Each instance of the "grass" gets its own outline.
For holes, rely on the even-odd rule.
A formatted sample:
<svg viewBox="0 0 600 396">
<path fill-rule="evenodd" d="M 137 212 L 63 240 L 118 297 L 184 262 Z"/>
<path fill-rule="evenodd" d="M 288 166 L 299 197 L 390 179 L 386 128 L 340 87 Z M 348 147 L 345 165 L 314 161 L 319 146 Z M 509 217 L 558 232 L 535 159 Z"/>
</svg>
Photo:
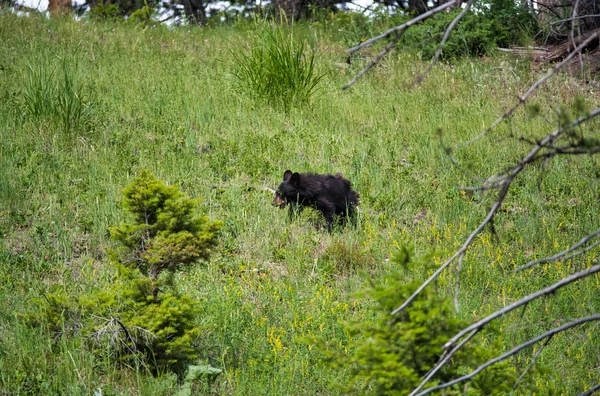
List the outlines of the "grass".
<svg viewBox="0 0 600 396">
<path fill-rule="evenodd" d="M 453 166 L 440 148 L 436 131 L 441 125 L 445 142 L 466 141 L 495 119 L 536 76 L 525 62 L 502 57 L 480 60 L 467 60 L 437 67 L 421 87 L 409 91 L 405 87 L 426 65 L 410 54 L 393 54 L 349 92 L 339 90 L 360 68 L 360 62 L 341 68 L 345 38 L 315 27 L 297 25 L 296 29 L 315 43 L 316 65 L 325 88 L 308 106 L 292 107 L 288 113 L 268 104 L 258 105 L 235 89 L 235 58 L 228 49 L 244 48 L 252 26 L 173 29 L 143 29 L 119 24 L 63 21 L 0 15 L 0 295 L 0 394 L 93 394 L 99 387 L 104 394 L 173 394 L 178 388 L 174 376 L 151 377 L 142 370 L 118 370 L 83 346 L 82 338 L 54 341 L 52 335 L 28 328 L 21 318 L 44 293 L 59 289 L 75 294 L 97 287 L 110 279 L 105 254 L 108 227 L 119 223 L 125 214 L 120 205 L 122 188 L 146 167 L 168 184 L 178 184 L 190 195 L 201 198 L 200 211 L 225 224 L 215 258 L 180 276 L 181 289 L 202 303 L 203 312 L 197 321 L 204 337 L 198 342 L 204 361 L 223 370 L 211 391 L 228 394 L 336 394 L 330 383 L 344 380 L 344 374 L 321 365 L 319 352 L 301 339 L 317 335 L 344 346 L 346 338 L 342 324 L 352 318 L 369 320 L 372 301 L 355 293 L 395 270 L 388 259 L 404 244 L 414 244 L 417 254 L 435 251 L 435 263 L 443 262 L 479 222 L 491 203 L 493 196 L 463 194 L 455 188 L 473 181 Z M 581 259 L 549 265 L 515 276 L 510 271 L 526 260 L 563 250 L 597 227 L 599 208 L 595 157 L 564 158 L 549 164 L 539 191 L 537 172 L 528 172 L 512 192 L 496 225 L 499 243 L 487 232 L 477 239 L 463 267 L 459 317 L 469 319 L 480 317 L 599 259 L 595 250 Z M 290 223 L 286 212 L 274 209 L 265 187 L 276 188 L 284 170 L 343 173 L 362 195 L 358 225 L 328 234 L 315 228 L 319 213 L 307 210 Z M 598 325 L 591 324 L 554 338 L 537 360 L 553 370 L 537 379 L 542 389 L 568 395 L 586 389 L 599 382 Z M 499 332 L 486 332 L 482 337 L 501 340 L 506 349 L 566 319 L 598 312 L 598 277 L 592 277 L 529 306 L 524 316 L 509 314 L 498 325 Z M 493 136 L 454 154 L 475 174 L 486 177 L 518 158 L 528 147 L 508 135 L 514 131 L 538 137 L 553 125 L 518 115 L 510 125 L 503 125 Z M 22 106 L 52 102 L 45 90 L 19 83 L 24 75 L 36 82 L 61 81 L 60 59 L 73 59 L 70 70 L 86 98 L 93 98 L 93 113 L 68 132 L 51 118 L 65 116 L 61 110 L 39 118 Z M 584 85 L 560 75 L 536 96 L 552 120 L 552 109 L 586 93 Z M 454 283 L 453 273 L 446 273 L 438 285 L 440 293 L 451 294 Z M 425 278 L 432 269 L 405 270 L 406 280 Z M 512 362 L 519 371 L 526 367 L 533 351 L 526 351 Z"/>
</svg>

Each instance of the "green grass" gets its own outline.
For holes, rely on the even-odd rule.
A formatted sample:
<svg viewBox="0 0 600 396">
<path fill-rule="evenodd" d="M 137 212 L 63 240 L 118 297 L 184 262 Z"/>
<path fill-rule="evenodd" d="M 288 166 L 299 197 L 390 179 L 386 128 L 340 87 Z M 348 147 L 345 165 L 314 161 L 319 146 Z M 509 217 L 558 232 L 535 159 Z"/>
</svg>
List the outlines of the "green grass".
<svg viewBox="0 0 600 396">
<path fill-rule="evenodd" d="M 319 364 L 320 354 L 300 339 L 316 334 L 344 346 L 346 339 L 342 324 L 349 319 L 371 319 L 372 300 L 356 295 L 369 281 L 377 283 L 394 270 L 388 260 L 404 244 L 414 244 L 417 254 L 435 251 L 435 263 L 443 262 L 482 219 L 494 197 L 487 194 L 462 194 L 456 187 L 474 182 L 453 166 L 441 150 L 436 131 L 441 126 L 445 142 L 466 141 L 492 122 L 536 76 L 526 62 L 503 58 L 468 60 L 436 67 L 420 88 L 406 90 L 409 81 L 427 66 L 415 56 L 394 53 L 349 92 L 338 89 L 360 70 L 361 62 L 342 68 L 344 36 L 300 24 L 295 28 L 315 45 L 317 71 L 324 74 L 323 89 L 308 106 L 292 107 L 288 113 L 267 104 L 258 104 L 235 90 L 235 51 L 244 51 L 253 26 L 171 29 L 145 29 L 119 24 L 43 20 L 0 13 L 0 297 L 0 394 L 92 394 L 101 387 L 103 394 L 172 394 L 177 388 L 173 375 L 153 378 L 141 370 L 119 370 L 85 348 L 82 338 L 55 341 L 51 335 L 26 327 L 21 315 L 33 309 L 33 300 L 54 289 L 77 295 L 109 281 L 105 249 L 109 245 L 108 227 L 119 223 L 125 214 L 120 207 L 122 189 L 143 169 L 149 169 L 160 179 L 202 199 L 200 211 L 225 224 L 217 253 L 210 262 L 180 275 L 180 288 L 202 304 L 202 315 L 197 318 L 203 337 L 198 342 L 204 361 L 225 371 L 213 386 L 222 394 L 336 394 L 330 384 L 346 375 Z M 596 158 L 563 158 L 548 164 L 541 191 L 537 189 L 538 171 L 526 172 L 511 193 L 496 223 L 499 243 L 487 232 L 478 237 L 463 266 L 459 316 L 465 320 L 480 317 L 599 259 L 596 250 L 580 259 L 513 275 L 511 271 L 526 260 L 561 251 L 598 227 L 600 209 Z M 285 170 L 343 173 L 362 195 L 358 225 L 326 234 L 318 213 L 308 210 L 290 223 L 286 212 L 271 207 L 271 196 L 263 187 L 276 188 Z M 537 379 L 542 389 L 556 388 L 558 394 L 574 394 L 599 382 L 599 326 L 591 324 L 554 338 L 538 360 L 553 371 Z M 522 319 L 517 312 L 500 320 L 501 333 L 483 333 L 485 340 L 499 338 L 506 349 L 565 320 L 599 311 L 598 277 L 592 277 L 529 306 Z M 492 136 L 454 154 L 476 174 L 486 178 L 523 154 L 528 146 L 509 137 L 510 131 L 538 137 L 554 125 L 519 114 L 511 124 L 501 126 Z M 34 84 L 48 82 L 61 89 L 63 60 L 69 59 L 68 70 L 85 100 L 93 104 L 83 123 L 67 130 L 53 119 L 65 117 L 64 109 L 34 115 L 26 106 L 47 106 L 54 99 Z M 560 75 L 540 91 L 536 100 L 548 108 L 546 116 L 552 119 L 554 108 L 586 93 L 585 86 Z M 450 294 L 455 280 L 451 272 L 443 275 L 437 290 Z M 424 268 L 404 272 L 406 280 L 422 279 L 432 271 Z M 513 360 L 519 371 L 527 366 L 530 350 Z M 599 105 L 589 94 L 588 104 Z"/>
</svg>

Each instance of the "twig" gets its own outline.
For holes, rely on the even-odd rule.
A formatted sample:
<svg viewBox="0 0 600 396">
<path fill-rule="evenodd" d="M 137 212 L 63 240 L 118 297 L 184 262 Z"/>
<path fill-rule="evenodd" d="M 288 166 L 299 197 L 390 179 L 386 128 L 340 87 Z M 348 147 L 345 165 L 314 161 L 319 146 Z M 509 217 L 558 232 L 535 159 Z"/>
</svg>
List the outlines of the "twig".
<svg viewBox="0 0 600 396">
<path fill-rule="evenodd" d="M 554 335 L 547 337 L 544 343 L 538 350 L 533 357 L 530 363 L 515 382 L 515 383 L 511 392 L 511 394 L 514 393 L 520 382 L 535 363 L 537 359 L 546 346 L 548 345 L 551 340 L 553 336 Z"/>
<path fill-rule="evenodd" d="M 579 396 L 590 396 L 595 392 L 599 390 L 600 390 L 600 384 L 598 384 L 591 388 L 587 391 L 580 393 Z"/>
<path fill-rule="evenodd" d="M 478 227 L 467 239 L 459 251 L 458 251 L 439 268 L 424 282 L 419 287 L 400 307 L 394 310 L 391 314 L 394 315 L 402 311 L 407 306 L 420 294 L 422 290 L 438 277 L 440 273 L 458 257 L 464 254 L 470 245 L 475 236 L 480 233 L 480 232 L 494 216 L 496 212 L 500 207 L 502 202 L 496 201 L 490 210 L 487 216 Z"/>
<path fill-rule="evenodd" d="M 413 390 L 409 396 L 413 396 L 417 394 L 435 374 L 450 358 L 451 358 L 452 354 L 445 352 L 442 356 L 439 362 L 428 372 L 426 376 L 418 387 Z M 476 335 L 479 330 L 475 328 L 465 339 L 461 341 L 457 347 L 457 349 L 463 346 L 467 342 L 469 341 Z"/>
<path fill-rule="evenodd" d="M 431 70 L 439 58 L 444 46 L 450 35 L 450 34 L 456 25 L 463 17 L 470 8 L 474 0 L 469 0 L 465 6 L 459 14 L 450 24 L 446 30 L 442 40 L 436 50 L 436 52 L 430 63 L 425 71 L 419 75 L 415 81 L 410 86 L 413 87 L 420 84 L 425 77 Z"/>
<path fill-rule="evenodd" d="M 380 60 L 392 50 L 396 43 L 399 38 L 400 38 L 401 34 L 398 34 L 398 36 L 388 43 L 384 49 L 364 68 L 347 84 L 341 89 L 346 90 L 352 86 L 365 74 L 373 67 L 378 64 Z"/>
<path fill-rule="evenodd" d="M 504 120 L 512 116 L 515 111 L 521 106 L 525 104 L 528 98 L 534 93 L 537 88 L 568 63 L 572 58 L 592 41 L 600 36 L 600 30 L 594 33 L 584 41 L 562 61 L 549 70 L 547 74 L 534 83 L 523 96 L 519 98 L 519 102 L 494 121 L 488 128 L 478 135 L 467 141 L 457 146 L 456 149 L 458 149 L 469 145 L 485 136 Z"/>
<path fill-rule="evenodd" d="M 553 293 L 559 289 L 576 281 L 598 272 L 600 272 L 600 265 L 596 265 L 575 273 L 546 288 L 537 291 L 501 309 L 496 311 L 484 318 L 461 331 L 454 336 L 444 345 L 444 349 L 451 349 L 457 341 L 475 329 L 480 329 L 495 319 L 515 309 L 527 304 L 536 299 L 545 295 Z"/>
<path fill-rule="evenodd" d="M 578 319 L 553 329 L 539 336 L 529 340 L 523 343 L 502 355 L 490 360 L 484 364 L 478 367 L 470 373 L 464 376 L 440 385 L 429 388 L 418 394 L 418 396 L 422 396 L 437 390 L 444 389 L 461 382 L 470 380 L 483 370 L 488 367 L 502 361 L 524 349 L 546 338 L 551 337 L 556 334 L 564 331 L 576 326 L 592 321 L 600 320 L 600 314 L 598 314 Z M 593 391 L 594 389 L 589 390 Z"/>
<path fill-rule="evenodd" d="M 432 377 L 465 343 L 464 339 L 456 345 L 457 341 L 466 336 L 466 340 L 472 339 L 474 332 L 481 331 L 486 325 L 495 319 L 515 309 L 525 305 L 542 296 L 553 293 L 560 288 L 571 283 L 600 271 L 600 264 L 585 270 L 574 274 L 544 289 L 538 291 L 502 309 L 496 311 L 479 321 L 469 326 L 452 337 L 443 347 L 446 351 L 443 359 L 438 362 L 429 372 L 417 389 L 421 389 Z M 440 388 L 430 388 L 426 391 L 419 394 L 419 396 L 427 393 L 432 389 L 442 389 Z M 453 380 L 452 384 L 456 383 L 461 381 Z"/>
<path fill-rule="evenodd" d="M 575 40 L 575 21 L 574 19 L 571 23 L 571 44 L 572 42 L 574 48 L 576 47 Z M 577 8 L 578 10 L 580 0 L 576 0 L 575 5 L 574 3 L 572 17 L 573 18 L 577 17 Z M 582 75 L 583 77 L 584 69 L 582 55 L 581 51 L 579 51 L 578 54 L 581 70 Z M 578 25 L 578 33 L 579 37 L 581 37 L 581 33 Z M 570 49 L 570 44 L 569 47 Z"/>
<path fill-rule="evenodd" d="M 446 268 L 456 259 L 464 255 L 473 240 L 487 224 L 491 222 L 500 208 L 515 177 L 528 165 L 539 159 L 538 153 L 543 149 L 551 146 L 563 133 L 588 120 L 600 115 L 600 106 L 586 115 L 581 117 L 569 124 L 558 129 L 538 142 L 538 145 L 531 150 L 517 165 L 502 174 L 499 174 L 490 179 L 501 189 L 496 200 L 485 219 L 479 225 L 476 230 L 471 233 L 461 248 L 443 264 L 425 281 L 418 288 L 400 307 L 392 311 L 392 315 L 399 313 L 415 299 L 421 292 L 426 287 L 434 280 L 438 277 L 441 272 Z"/>
<path fill-rule="evenodd" d="M 569 256 L 566 256 L 570 253 L 576 250 L 580 247 L 586 243 L 591 239 L 600 235 L 600 228 L 593 233 L 588 235 L 582 239 L 576 244 L 569 248 L 553 256 L 531 261 L 528 263 L 514 270 L 514 272 L 518 272 L 529 268 L 535 265 L 545 263 L 562 259 L 566 260 L 587 252 L 600 243 L 599 241 L 584 249 Z"/>
<path fill-rule="evenodd" d="M 590 15 L 583 15 L 575 17 L 565 19 L 553 22 L 550 22 L 550 25 L 563 24 L 566 22 L 588 18 L 595 18 L 600 17 L 600 14 L 592 14 Z"/>
<path fill-rule="evenodd" d="M 403 24 L 390 29 L 380 35 L 367 40 L 360 44 L 345 51 L 349 54 L 352 54 L 357 51 L 370 46 L 377 41 L 388 37 L 395 33 L 399 33 L 403 32 L 410 27 L 430 17 L 443 10 L 456 4 L 458 0 L 452 0 L 416 17 L 407 22 Z"/>
</svg>

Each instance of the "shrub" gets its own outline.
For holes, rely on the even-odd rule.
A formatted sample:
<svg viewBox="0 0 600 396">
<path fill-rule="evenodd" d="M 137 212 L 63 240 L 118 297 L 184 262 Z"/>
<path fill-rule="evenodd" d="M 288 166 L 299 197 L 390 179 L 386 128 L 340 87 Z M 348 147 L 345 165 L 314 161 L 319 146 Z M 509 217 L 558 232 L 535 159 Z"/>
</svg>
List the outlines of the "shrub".
<svg viewBox="0 0 600 396">
<path fill-rule="evenodd" d="M 537 24 L 535 19 L 527 9 L 517 6 L 513 1 L 497 0 L 483 0 L 473 6 L 474 10 L 466 14 L 455 28 L 445 46 L 441 57 L 446 60 L 466 56 L 478 56 L 485 55 L 497 47 L 502 47 L 512 45 L 524 45 L 527 37 L 531 37 L 537 32 Z M 430 18 L 423 23 L 408 30 L 403 40 L 404 45 L 409 46 L 416 45 L 422 52 L 422 57 L 427 60 L 433 56 L 445 31 L 450 23 L 458 14 L 461 10 L 454 10 L 450 12 L 441 12 Z"/>
<path fill-rule="evenodd" d="M 422 377 L 438 362 L 444 344 L 456 333 L 466 327 L 467 323 L 455 318 L 450 302 L 425 289 L 403 312 L 395 316 L 389 314 L 418 288 L 419 282 L 403 283 L 398 273 L 388 279 L 386 286 L 375 287 L 372 294 L 377 303 L 376 311 L 374 320 L 350 323 L 345 326 L 349 337 L 348 344 L 344 346 L 331 346 L 324 342 L 320 342 L 320 347 L 324 351 L 328 361 L 333 367 L 347 371 L 350 377 L 349 382 L 338 386 L 348 393 L 387 395 L 407 395 L 420 384 Z M 456 377 L 466 369 L 478 366 L 494 354 L 499 346 L 493 345 L 477 345 L 472 342 L 454 355 L 451 364 L 447 365 L 436 374 L 435 380 L 446 382 Z M 494 394 L 510 390 L 516 379 L 514 370 L 506 362 L 492 367 L 481 374 L 470 384 L 481 394 Z M 406 266 L 410 264 L 410 250 L 405 249 L 393 260 L 397 266 Z M 445 394 L 462 393 L 458 388 L 450 388 Z M 426 260 L 416 265 L 426 265 Z"/>
<path fill-rule="evenodd" d="M 185 196 L 174 186 L 166 186 L 155 178 L 147 171 L 143 171 L 124 191 L 123 207 L 132 214 L 132 220 L 110 229 L 112 239 L 121 244 L 118 249 L 110 252 L 110 257 L 115 261 L 127 267 L 140 270 L 143 274 L 151 278 L 154 283 L 152 296 L 156 297 L 160 286 L 160 275 L 164 272 L 169 273 L 168 282 L 176 271 L 195 262 L 208 259 L 212 249 L 216 244 L 217 234 L 222 222 L 210 222 L 207 217 L 194 216 L 194 208 L 198 201 Z"/>
<path fill-rule="evenodd" d="M 316 52 L 312 49 L 308 50 L 306 40 L 294 38 L 293 31 L 283 26 L 278 26 L 273 28 L 265 27 L 260 29 L 251 46 L 250 53 L 233 54 L 236 62 L 234 73 L 238 83 L 237 88 L 239 92 L 257 99 L 264 100 L 273 105 L 280 106 L 287 110 L 294 106 L 307 103 L 319 88 L 319 84 L 325 75 L 319 74 L 316 69 Z"/>
<path fill-rule="evenodd" d="M 111 235 L 121 246 L 109 254 L 115 270 L 111 283 L 81 296 L 70 296 L 63 293 L 48 295 L 42 303 L 48 328 L 58 337 L 81 334 L 91 341 L 96 355 L 104 355 L 107 359 L 135 367 L 142 366 L 157 374 L 166 370 L 173 371 L 181 376 L 189 363 L 198 357 L 198 351 L 194 346 L 201 334 L 195 323 L 200 309 L 191 298 L 177 293 L 173 279 L 176 271 L 202 259 L 208 259 L 211 249 L 215 245 L 220 222 L 211 222 L 205 217 L 198 217 L 193 214 L 196 201 L 179 192 L 178 187 L 169 187 L 156 179 L 146 170 L 124 190 L 124 207 L 133 215 L 131 221 L 111 229 Z M 41 324 L 36 318 L 33 323 Z"/>
</svg>

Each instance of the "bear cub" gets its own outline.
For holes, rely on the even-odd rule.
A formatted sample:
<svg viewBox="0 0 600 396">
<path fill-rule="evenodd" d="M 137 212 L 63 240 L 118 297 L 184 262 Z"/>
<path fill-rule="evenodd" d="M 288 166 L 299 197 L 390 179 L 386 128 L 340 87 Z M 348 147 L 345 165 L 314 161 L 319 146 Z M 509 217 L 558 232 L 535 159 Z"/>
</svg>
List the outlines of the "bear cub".
<svg viewBox="0 0 600 396">
<path fill-rule="evenodd" d="M 289 170 L 285 170 L 283 177 L 283 181 L 275 192 L 275 196 L 272 204 L 278 206 L 282 209 L 288 204 L 297 205 L 298 210 L 306 206 L 311 206 L 321 211 L 327 222 L 328 231 L 331 232 L 334 216 L 339 216 L 343 218 L 349 217 L 353 215 L 355 208 L 359 203 L 359 194 L 352 190 L 350 181 L 344 178 L 341 174 L 333 175 L 329 174 L 325 175 L 321 175 L 310 173 L 293 173 Z M 290 213 L 294 210 L 290 206 Z"/>
</svg>

